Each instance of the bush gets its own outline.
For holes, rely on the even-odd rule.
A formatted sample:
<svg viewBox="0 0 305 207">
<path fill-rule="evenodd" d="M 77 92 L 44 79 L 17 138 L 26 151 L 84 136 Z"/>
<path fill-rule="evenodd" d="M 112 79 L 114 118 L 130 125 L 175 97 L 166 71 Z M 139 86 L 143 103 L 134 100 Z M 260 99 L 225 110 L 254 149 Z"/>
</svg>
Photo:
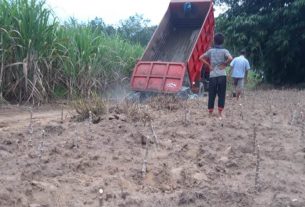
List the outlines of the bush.
<svg viewBox="0 0 305 207">
<path fill-rule="evenodd" d="M 304 52 L 305 44 L 305 34 L 304 36 L 305 20 L 304 16 L 305 10 L 305 0 L 299 0 L 292 1 L 284 0 L 273 1 L 269 0 L 264 1 L 256 0 L 234 1 L 228 0 L 217 0 L 216 3 L 226 3 L 231 7 L 226 13 L 217 18 L 217 29 L 226 35 L 226 43 L 228 48 L 233 51 L 237 51 L 246 48 L 249 53 L 249 58 L 255 68 L 259 68 L 263 74 L 266 81 L 273 84 L 295 84 L 305 82 L 305 60 L 302 56 Z"/>
</svg>

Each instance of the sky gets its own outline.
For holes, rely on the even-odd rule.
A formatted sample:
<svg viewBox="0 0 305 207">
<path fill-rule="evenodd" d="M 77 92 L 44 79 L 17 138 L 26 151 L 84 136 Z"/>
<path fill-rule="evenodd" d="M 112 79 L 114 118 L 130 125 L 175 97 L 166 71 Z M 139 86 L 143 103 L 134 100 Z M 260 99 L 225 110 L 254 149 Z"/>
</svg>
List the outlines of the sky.
<svg viewBox="0 0 305 207">
<path fill-rule="evenodd" d="M 55 12 L 55 14 L 62 22 L 66 20 L 70 17 L 74 17 L 79 20 L 86 22 L 92 20 L 96 17 L 102 18 L 105 23 L 114 25 L 118 24 L 120 20 L 126 19 L 130 16 L 137 14 L 142 14 L 145 19 L 151 20 L 151 24 L 159 24 L 169 4 L 170 0 L 46 0 L 47 5 Z M 216 16 L 221 10 L 217 8 L 215 12 Z"/>
</svg>

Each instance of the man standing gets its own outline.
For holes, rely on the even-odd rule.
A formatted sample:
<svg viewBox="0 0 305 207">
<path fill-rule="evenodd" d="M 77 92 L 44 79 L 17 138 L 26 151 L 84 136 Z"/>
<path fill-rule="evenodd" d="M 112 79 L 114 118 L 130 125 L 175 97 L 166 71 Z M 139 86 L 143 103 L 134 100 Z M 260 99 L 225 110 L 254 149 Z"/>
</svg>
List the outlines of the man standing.
<svg viewBox="0 0 305 207">
<path fill-rule="evenodd" d="M 214 37 L 214 47 L 210 49 L 205 53 L 198 58 L 203 62 L 203 64 L 209 68 L 210 74 L 209 83 L 209 87 L 208 106 L 209 114 L 212 115 L 214 108 L 214 103 L 217 94 L 218 97 L 218 112 L 220 117 L 222 116 L 222 112 L 224 108 L 225 103 L 226 89 L 226 73 L 225 69 L 232 59 L 232 57 L 227 49 L 223 48 L 224 39 L 224 35 L 220 33 L 216 33 Z"/>
<path fill-rule="evenodd" d="M 234 58 L 230 65 L 231 66 L 230 70 L 231 76 L 233 80 L 234 91 L 233 92 L 233 97 L 236 96 L 237 100 L 238 100 L 243 91 L 244 85 L 247 80 L 248 70 L 250 70 L 250 66 L 249 62 L 245 57 L 246 53 L 245 50 L 241 50 L 240 54 L 241 55 L 235 58 Z"/>
<path fill-rule="evenodd" d="M 186 17 L 189 17 L 192 11 L 192 4 L 189 2 L 185 2 L 183 6 L 184 13 Z"/>
</svg>

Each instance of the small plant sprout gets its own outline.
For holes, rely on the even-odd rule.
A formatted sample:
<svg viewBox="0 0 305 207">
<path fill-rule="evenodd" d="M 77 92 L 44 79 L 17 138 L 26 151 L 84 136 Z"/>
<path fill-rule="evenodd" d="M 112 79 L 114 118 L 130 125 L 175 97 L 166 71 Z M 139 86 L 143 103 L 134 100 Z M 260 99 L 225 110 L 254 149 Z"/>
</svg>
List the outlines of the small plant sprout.
<svg viewBox="0 0 305 207">
<path fill-rule="evenodd" d="M 65 122 L 64 121 L 64 110 L 62 106 L 61 111 L 61 123 Z"/>
<path fill-rule="evenodd" d="M 305 117 L 303 111 L 301 113 L 301 123 L 302 121 L 301 126 L 301 140 L 304 148 L 305 146 Z"/>
<path fill-rule="evenodd" d="M 154 143 L 155 143 L 155 147 L 158 148 L 159 144 L 159 141 L 157 136 L 154 130 L 154 129 L 151 119 L 150 122 L 150 129 L 153 135 Z"/>
<path fill-rule="evenodd" d="M 99 207 L 103 207 L 103 195 L 104 191 L 101 187 L 98 192 L 99 194 Z"/>
<path fill-rule="evenodd" d="M 303 122 L 302 127 L 302 135 L 301 135 L 304 141 L 305 139 L 305 122 Z"/>
<path fill-rule="evenodd" d="M 257 193 L 260 191 L 260 182 L 259 184 L 260 180 L 260 145 L 257 145 L 256 150 L 256 166 L 255 181 L 255 189 Z"/>
<path fill-rule="evenodd" d="M 143 178 L 144 178 L 147 172 L 147 165 L 148 161 L 149 147 L 150 139 L 147 135 L 145 152 L 142 168 L 142 174 Z"/>
<path fill-rule="evenodd" d="M 29 134 L 32 134 L 33 132 L 33 114 L 32 107 L 29 108 L 30 112 L 30 121 L 28 129 Z"/>
<path fill-rule="evenodd" d="M 38 156 L 40 160 L 44 151 L 44 144 L 45 134 L 45 130 L 42 130 L 42 133 L 41 138 L 42 138 L 40 143 L 38 147 Z"/>
<path fill-rule="evenodd" d="M 242 120 L 244 120 L 243 109 L 243 105 L 242 104 L 238 104 L 240 105 L 240 115 Z"/>
<path fill-rule="evenodd" d="M 28 128 L 29 138 L 28 142 L 28 146 L 32 146 L 32 139 L 33 129 L 33 125 L 32 121 L 33 123 L 32 119 L 33 121 L 33 116 L 32 107 L 28 108 L 30 109 L 30 122 Z"/>
<path fill-rule="evenodd" d="M 291 125 L 295 125 L 296 123 L 297 116 L 297 112 L 295 109 L 292 113 L 292 117 L 291 115 L 292 119 L 291 117 L 291 123 L 290 121 Z"/>
<path fill-rule="evenodd" d="M 94 138 L 92 136 L 92 131 L 93 117 L 92 111 L 90 109 L 89 113 L 88 126 L 88 128 L 90 139 Z"/>
<path fill-rule="evenodd" d="M 74 138 L 73 142 L 74 144 L 74 148 L 78 148 L 79 146 L 78 144 L 79 140 L 78 142 L 79 138 L 79 135 L 77 131 L 77 126 L 75 126 L 74 133 Z"/>
<path fill-rule="evenodd" d="M 260 190 L 260 186 L 259 182 L 260 176 L 260 145 L 258 144 L 257 137 L 257 128 L 256 124 L 253 124 L 253 141 L 254 151 L 254 155 L 256 155 L 256 163 L 255 180 L 255 191 L 258 193 Z"/>
<path fill-rule="evenodd" d="M 183 108 L 184 108 L 184 115 L 183 124 L 186 126 L 188 126 L 190 122 L 190 110 L 188 106 L 187 101 L 186 101 Z"/>
<path fill-rule="evenodd" d="M 257 137 L 256 139 L 257 135 L 257 128 L 255 123 L 253 126 L 253 150 L 254 154 L 255 154 L 257 142 Z"/>
<path fill-rule="evenodd" d="M 92 111 L 89 111 L 89 124 L 90 128 L 93 122 L 93 116 Z"/>
</svg>

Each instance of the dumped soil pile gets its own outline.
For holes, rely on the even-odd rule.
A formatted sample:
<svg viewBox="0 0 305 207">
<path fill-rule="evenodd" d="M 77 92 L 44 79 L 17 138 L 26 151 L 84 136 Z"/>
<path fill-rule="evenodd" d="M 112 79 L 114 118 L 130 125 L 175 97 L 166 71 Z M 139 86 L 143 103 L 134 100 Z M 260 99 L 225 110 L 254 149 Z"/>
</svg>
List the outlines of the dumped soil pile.
<svg viewBox="0 0 305 207">
<path fill-rule="evenodd" d="M 30 123 L 30 113 L 22 107 L 1 107 L 0 112 L 0 206 L 37 207 L 77 207 L 118 206 L 153 207 L 157 206 L 232 207 L 236 206 L 255 207 L 263 206 L 280 207 L 284 206 L 305 207 L 305 91 L 283 91 L 269 90 L 247 92 L 246 97 L 238 101 L 228 98 L 225 111 L 225 118 L 207 117 L 206 98 L 181 102 L 176 101 L 176 105 L 160 99 L 143 104 L 121 103 L 108 104 L 108 112 L 100 117 L 99 121 L 94 124 L 86 120 L 82 122 L 71 121 L 70 117 L 75 115 L 74 111 L 65 109 L 62 122 L 60 106 L 43 107 L 33 111 L 32 123 Z"/>
</svg>

